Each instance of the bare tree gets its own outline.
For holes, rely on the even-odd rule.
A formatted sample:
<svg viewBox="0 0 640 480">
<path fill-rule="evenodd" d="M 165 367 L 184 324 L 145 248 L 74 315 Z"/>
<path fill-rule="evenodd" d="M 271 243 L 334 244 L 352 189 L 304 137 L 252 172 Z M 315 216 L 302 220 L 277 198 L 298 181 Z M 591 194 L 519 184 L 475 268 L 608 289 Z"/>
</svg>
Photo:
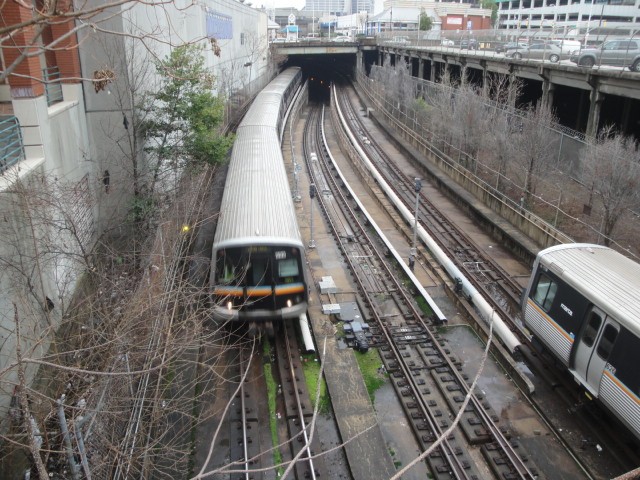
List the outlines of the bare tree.
<svg viewBox="0 0 640 480">
<path fill-rule="evenodd" d="M 510 98 L 518 97 L 522 86 L 521 82 L 511 82 L 506 75 L 492 75 L 487 77 L 487 82 L 483 90 L 483 98 L 489 104 L 486 110 L 486 127 L 482 141 L 482 147 L 487 153 L 485 157 L 489 163 L 495 167 L 497 172 L 497 178 L 495 186 L 498 191 L 502 191 L 504 187 L 503 180 L 507 175 L 507 168 L 514 155 L 516 145 L 513 136 L 520 130 L 521 124 L 517 114 L 505 108 Z"/>
<path fill-rule="evenodd" d="M 17 287 L 8 292 L 17 306 L 11 333 L 6 322 L 2 325 L 16 341 L 17 349 L 14 359 L 0 368 L 0 389 L 14 393 L 13 422 L 0 432 L 3 471 L 14 472 L 33 466 L 31 476 L 43 479 L 56 472 L 89 469 L 96 479 L 108 477 L 114 464 L 122 465 L 119 475 L 175 478 L 178 471 L 187 472 L 190 455 L 192 429 L 213 412 L 194 408 L 201 393 L 196 386 L 218 366 L 199 363 L 198 352 L 203 342 L 224 344 L 224 335 L 206 326 L 207 310 L 200 301 L 207 294 L 182 270 L 189 266 L 190 236 L 180 228 L 187 221 L 195 230 L 208 214 L 201 209 L 203 195 L 211 191 L 209 173 L 185 176 L 173 207 L 166 212 L 159 235 L 150 237 L 141 261 L 131 261 L 141 253 L 102 241 L 90 255 L 83 255 L 95 239 L 85 239 L 86 222 L 70 205 L 79 199 L 73 188 L 47 184 L 44 176 L 11 191 L 13 202 L 22 199 L 23 220 L 14 219 L 15 228 L 2 227 L 3 254 L 13 245 L 12 256 L 2 255 L 2 285 L 9 274 Z M 45 290 L 58 282 L 68 290 L 57 292 L 66 299 L 51 305 L 43 298 L 39 286 L 41 281 Z M 85 269 L 76 289 L 60 279 L 64 269 Z M 58 319 L 59 329 L 32 322 L 37 309 Z M 32 293 L 25 285 L 34 285 Z"/>
<path fill-rule="evenodd" d="M 620 219 L 627 210 L 640 210 L 640 156 L 638 150 L 638 145 L 634 138 L 616 132 L 610 126 L 603 129 L 597 138 L 590 139 L 582 157 L 583 164 L 588 177 L 592 179 L 592 191 L 602 204 L 603 216 L 601 231 L 603 235 L 605 245 L 610 245 L 612 235 Z"/>
<path fill-rule="evenodd" d="M 457 138 L 459 162 L 475 172 L 475 168 L 478 154 L 484 134 L 491 127 L 486 121 L 486 108 L 483 98 L 478 94 L 478 90 L 472 85 L 465 82 L 458 87 L 455 91 L 454 103 L 453 107 L 454 111 L 452 129 Z"/>
<path fill-rule="evenodd" d="M 517 126 L 517 131 L 513 132 L 514 145 L 517 146 L 514 159 L 524 176 L 522 198 L 522 205 L 528 208 L 531 204 L 533 196 L 535 195 L 540 176 L 551 168 L 557 157 L 557 137 L 550 136 L 551 127 L 558 122 L 549 106 L 540 102 L 537 106 L 526 109 Z"/>
<path fill-rule="evenodd" d="M 244 32 L 244 41 L 248 52 L 247 59 L 244 66 L 248 68 L 248 79 L 247 83 L 250 84 L 252 80 L 252 74 L 253 68 L 261 57 L 265 56 L 268 48 L 267 35 L 262 35 L 258 32 Z"/>
</svg>

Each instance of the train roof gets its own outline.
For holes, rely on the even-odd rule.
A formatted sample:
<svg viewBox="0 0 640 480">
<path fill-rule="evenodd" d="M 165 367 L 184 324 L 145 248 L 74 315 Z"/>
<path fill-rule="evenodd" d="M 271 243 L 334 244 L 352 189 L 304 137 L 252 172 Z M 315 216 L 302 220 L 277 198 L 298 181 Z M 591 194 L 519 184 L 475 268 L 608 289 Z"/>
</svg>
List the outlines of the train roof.
<svg viewBox="0 0 640 480">
<path fill-rule="evenodd" d="M 278 93 L 282 93 L 297 74 L 301 71 L 301 67 L 290 67 L 281 73 L 264 88 L 259 94 L 274 92 Z"/>
<path fill-rule="evenodd" d="M 276 130 L 265 126 L 241 126 L 238 130 L 232 153 L 217 226 L 214 241 L 214 248 L 225 246 L 247 244 L 247 239 L 252 238 L 254 243 L 279 243 L 302 245 L 287 175 Z"/>
<path fill-rule="evenodd" d="M 282 94 L 274 92 L 263 92 L 257 96 L 252 105 L 244 116 L 241 126 L 269 126 L 273 128 L 277 128 L 279 119 L 279 111 L 282 100 Z"/>
<path fill-rule="evenodd" d="M 300 67 L 292 67 L 286 70 L 273 80 L 258 94 L 241 122 L 241 126 L 260 125 L 277 128 L 279 117 L 279 110 L 281 106 L 283 94 L 289 84 L 300 71 Z"/>
<path fill-rule="evenodd" d="M 540 262 L 603 310 L 640 337 L 640 264 L 609 248 L 600 245 L 586 244 L 566 244 L 548 248 L 539 252 L 538 257 Z"/>
</svg>

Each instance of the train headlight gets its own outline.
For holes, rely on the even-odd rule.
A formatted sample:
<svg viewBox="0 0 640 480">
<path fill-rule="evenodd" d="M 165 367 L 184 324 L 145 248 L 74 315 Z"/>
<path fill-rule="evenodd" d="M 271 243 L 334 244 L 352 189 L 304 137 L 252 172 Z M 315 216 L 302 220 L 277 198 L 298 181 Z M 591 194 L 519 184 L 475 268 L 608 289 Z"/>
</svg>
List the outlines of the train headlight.
<svg viewBox="0 0 640 480">
<path fill-rule="evenodd" d="M 228 301 L 227 304 L 227 306 L 228 310 L 232 310 L 233 304 L 233 302 L 232 301 Z"/>
<path fill-rule="evenodd" d="M 292 303 L 291 299 L 288 299 L 286 303 L 287 303 L 287 307 L 290 307 L 288 308 L 292 307 Z"/>
</svg>

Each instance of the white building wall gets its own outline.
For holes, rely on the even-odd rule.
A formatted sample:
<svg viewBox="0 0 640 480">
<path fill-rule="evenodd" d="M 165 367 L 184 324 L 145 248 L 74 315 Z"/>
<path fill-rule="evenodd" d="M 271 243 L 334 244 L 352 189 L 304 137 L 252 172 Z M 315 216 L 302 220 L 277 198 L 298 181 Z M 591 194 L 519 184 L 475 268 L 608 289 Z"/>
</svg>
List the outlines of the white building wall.
<svg viewBox="0 0 640 480">
<path fill-rule="evenodd" d="M 138 100 L 131 95 L 131 85 L 139 86 L 139 91 L 156 88 L 158 79 L 153 69 L 141 70 L 145 59 L 165 58 L 173 45 L 198 41 L 207 46 L 206 65 L 219 77 L 223 76 L 225 67 L 235 63 L 242 66 L 237 82 L 242 85 L 268 72 L 267 14 L 232 0 L 203 0 L 197 4 L 189 0 L 178 0 L 162 7 L 140 4 L 116 17 L 117 11 L 104 12 L 106 20 L 97 24 L 106 31 L 148 34 L 145 47 L 126 36 L 85 29 L 79 32 L 82 77 L 92 78 L 95 72 L 105 69 L 113 71 L 117 78 L 97 93 L 92 82 L 63 86 L 64 101 L 48 108 L 45 97 L 12 100 L 14 113 L 21 123 L 27 158 L 0 176 L 0 206 L 4 215 L 0 222 L 0 257 L 6 262 L 0 270 L 0 372 L 0 428 L 6 427 L 5 421 L 17 378 L 16 369 L 6 369 L 15 362 L 17 344 L 14 303 L 17 307 L 24 355 L 42 359 L 60 322 L 62 307 L 68 305 L 83 268 L 80 249 L 72 236 L 58 230 L 29 224 L 29 208 L 49 208 L 36 203 L 39 199 L 10 194 L 19 179 L 26 183 L 46 184 L 54 191 L 73 190 L 70 202 L 49 219 L 63 225 L 70 219 L 81 225 L 81 235 L 89 246 L 107 226 L 117 225 L 127 211 L 131 195 L 131 163 L 128 159 L 133 140 L 123 123 L 125 116 L 131 125 L 132 105 Z M 233 38 L 220 41 L 220 57 L 215 56 L 206 37 L 206 6 L 232 17 Z M 40 248 L 44 240 L 62 243 L 65 250 L 44 255 Z M 255 43 L 246 41 L 250 37 L 264 37 L 264 51 L 256 55 Z M 26 373 L 30 383 L 38 369 L 31 363 Z M 103 183 L 106 170 L 110 178 L 109 193 Z M 2 87 L 0 94 L 6 101 L 9 90 Z M 53 303 L 53 309 L 47 310 L 45 297 Z M 103 1 L 93 0 L 93 6 L 103 6 Z M 254 58 L 250 66 L 243 67 L 249 57 Z"/>
<path fill-rule="evenodd" d="M 4 372 L 0 379 L 0 428 L 6 428 L 6 416 L 18 377 L 16 368 L 8 368 L 15 363 L 17 339 L 16 317 L 20 324 L 20 335 L 24 358 L 40 359 L 48 349 L 56 328 L 60 323 L 62 307 L 70 302 L 81 271 L 81 262 L 77 261 L 80 248 L 75 238 L 65 229 L 51 228 L 51 224 L 82 226 L 81 235 L 92 236 L 94 224 L 92 212 L 81 221 L 77 218 L 87 199 L 85 189 L 76 197 L 64 196 L 68 200 L 59 205 L 46 196 L 30 195 L 28 188 L 35 188 L 40 191 L 65 189 L 86 183 L 91 171 L 85 164 L 83 157 L 89 150 L 88 134 L 81 87 L 77 84 L 63 86 L 64 101 L 48 107 L 45 96 L 12 100 L 13 110 L 22 127 L 26 159 L 5 172 L 0 181 L 0 208 L 4 215 L 4 222 L 0 222 L 0 256 L 3 262 L 0 271 L 0 370 Z M 34 363 L 25 363 L 26 382 L 31 382 L 38 369 Z M 48 311 L 46 298 L 50 301 L 53 308 Z M 20 184 L 28 190 L 22 191 Z"/>
</svg>

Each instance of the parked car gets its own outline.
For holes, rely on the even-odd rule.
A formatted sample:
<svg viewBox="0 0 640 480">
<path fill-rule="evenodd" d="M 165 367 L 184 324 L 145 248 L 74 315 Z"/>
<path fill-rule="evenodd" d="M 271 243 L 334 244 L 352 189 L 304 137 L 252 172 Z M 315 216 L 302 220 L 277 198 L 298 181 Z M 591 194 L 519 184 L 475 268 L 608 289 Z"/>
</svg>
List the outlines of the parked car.
<svg viewBox="0 0 640 480">
<path fill-rule="evenodd" d="M 605 65 L 627 67 L 632 71 L 636 72 L 640 72 L 640 39 L 619 39 L 606 42 L 599 47 L 584 49 L 571 56 L 571 61 L 580 66 L 589 67 L 596 65 Z"/>
<path fill-rule="evenodd" d="M 513 49 L 518 47 L 525 48 L 529 45 L 528 44 L 524 42 L 507 42 L 509 43 L 499 44 L 495 47 L 495 52 L 497 53 L 501 53 L 507 51 L 505 50 Z"/>
<path fill-rule="evenodd" d="M 478 41 L 475 39 L 462 39 L 460 42 L 460 48 L 463 49 L 468 49 L 477 50 L 479 47 Z"/>
<path fill-rule="evenodd" d="M 309 33 L 306 37 L 302 38 L 302 41 L 311 42 L 317 42 L 321 41 L 321 38 L 319 34 L 315 33 Z"/>
<path fill-rule="evenodd" d="M 563 40 L 551 40 L 549 43 L 555 44 L 561 48 L 562 52 L 571 55 L 575 53 L 580 51 L 581 47 L 581 43 L 576 40 L 567 40 L 561 39 Z"/>
<path fill-rule="evenodd" d="M 454 41 L 447 39 L 442 39 L 441 41 L 441 45 L 447 47 L 454 46 Z"/>
<path fill-rule="evenodd" d="M 505 56 L 517 59 L 529 59 L 548 60 L 553 63 L 557 63 L 561 60 L 565 60 L 570 58 L 570 54 L 562 52 L 562 49 L 557 45 L 549 43 L 542 43 L 538 44 L 533 44 L 526 47 L 517 47 L 509 49 L 505 51 Z"/>
<path fill-rule="evenodd" d="M 346 36 L 338 36 L 336 37 L 335 37 L 331 40 L 332 42 L 341 43 L 353 42 L 353 41 L 350 37 Z"/>
</svg>

